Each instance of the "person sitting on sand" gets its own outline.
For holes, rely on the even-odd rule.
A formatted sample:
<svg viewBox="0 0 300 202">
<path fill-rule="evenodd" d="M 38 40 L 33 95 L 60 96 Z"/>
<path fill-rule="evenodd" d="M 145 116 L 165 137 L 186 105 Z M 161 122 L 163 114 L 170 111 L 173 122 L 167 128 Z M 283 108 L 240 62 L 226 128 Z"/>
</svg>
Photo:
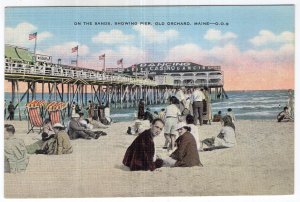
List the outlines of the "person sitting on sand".
<svg viewBox="0 0 300 202">
<path fill-rule="evenodd" d="M 289 112 L 289 108 L 288 107 L 284 107 L 284 110 L 280 112 L 277 116 L 277 121 L 280 122 L 288 122 L 293 121 L 293 119 Z"/>
<path fill-rule="evenodd" d="M 90 122 L 88 123 L 91 124 L 93 129 L 106 128 L 108 128 L 108 126 L 103 124 L 99 121 L 95 120 L 97 119 L 91 118 L 86 119 Z"/>
<path fill-rule="evenodd" d="M 201 149 L 206 150 L 210 150 L 224 148 L 228 148 L 233 147 L 236 145 L 236 141 L 235 126 L 232 122 L 231 116 L 225 115 L 221 120 L 222 129 L 221 130 L 217 137 L 208 138 L 202 141 L 201 142 Z M 203 149 L 203 144 L 207 145 L 210 148 L 206 149 Z"/>
<path fill-rule="evenodd" d="M 217 115 L 216 113 L 213 118 L 212 122 L 220 122 L 222 118 L 222 112 L 220 111 L 219 110 Z"/>
<path fill-rule="evenodd" d="M 165 109 L 164 108 L 162 109 L 161 110 L 158 115 L 158 118 L 162 119 L 164 122 L 166 117 L 165 118 L 166 113 L 165 115 Z"/>
<path fill-rule="evenodd" d="M 145 170 L 149 170 L 152 171 L 162 166 L 163 162 L 161 159 L 157 159 L 154 163 L 155 147 L 153 139 L 154 138 L 160 134 L 163 129 L 164 125 L 164 122 L 160 119 L 154 119 L 153 121 L 150 129 L 146 130 L 137 136 L 136 138 L 128 148 L 124 156 L 123 161 L 122 161 L 125 166 L 129 167 L 131 171 Z"/>
<path fill-rule="evenodd" d="M 152 114 L 150 108 L 147 108 L 145 114 L 144 112 L 144 116 L 143 120 L 149 120 L 150 122 L 150 124 L 153 120 L 154 119 Z"/>
<path fill-rule="evenodd" d="M 80 118 L 79 114 L 73 114 L 72 117 L 68 127 L 68 134 L 71 140 L 74 139 L 82 138 L 85 139 L 90 139 L 92 138 L 97 139 L 101 136 L 99 134 L 95 134 L 94 132 L 88 130 L 81 126 L 81 124 L 79 122 L 79 118 Z"/>
<path fill-rule="evenodd" d="M 46 141 L 50 140 L 50 139 L 55 137 L 55 133 L 53 130 L 54 134 L 49 135 L 48 137 L 48 134 L 44 132 L 41 135 L 41 137 L 42 139 L 35 142 L 29 145 L 26 145 L 26 149 L 28 154 L 37 154 L 42 153 L 42 154 L 46 153 L 46 152 L 42 150 L 43 146 L 45 145 Z"/>
<path fill-rule="evenodd" d="M 98 121 L 93 121 L 91 124 L 90 119 L 85 119 L 81 121 L 82 126 L 88 130 L 94 132 L 95 134 L 99 134 L 101 136 L 106 136 L 107 134 L 107 133 L 101 130 L 100 129 L 99 125 L 101 124 L 100 122 L 96 124 L 95 123 Z M 102 128 L 107 128 L 107 126 L 103 125 Z M 94 124 L 92 124 L 93 122 Z"/>
<path fill-rule="evenodd" d="M 55 133 L 52 126 L 50 119 L 45 119 L 44 123 L 43 124 L 43 131 L 42 129 L 43 133 L 45 133 L 49 136 L 55 134 Z"/>
<path fill-rule="evenodd" d="M 55 123 L 57 124 L 54 124 L 53 128 L 55 132 L 56 137 L 55 137 L 57 142 L 54 155 L 55 154 L 59 155 L 64 154 L 69 154 L 73 152 L 72 145 L 71 146 L 70 140 L 68 134 L 64 131 L 65 127 L 61 124 L 59 123 Z"/>
<path fill-rule="evenodd" d="M 43 136 L 42 139 L 43 144 L 41 147 L 41 149 L 36 150 L 35 153 L 36 154 L 57 155 L 66 154 L 72 153 L 73 151 L 68 134 L 67 134 L 64 129 L 66 128 L 61 124 L 59 123 L 55 123 L 53 127 L 55 134 L 53 138 Z"/>
<path fill-rule="evenodd" d="M 5 124 L 4 127 L 4 172 L 14 173 L 23 172 L 26 170 L 29 161 L 29 157 L 28 157 L 26 148 L 25 144 L 23 140 L 15 137 L 14 135 L 15 133 L 15 129 L 13 125 L 9 124 Z"/>
<path fill-rule="evenodd" d="M 153 115 L 153 119 L 159 118 L 159 115 L 157 111 L 154 111 Z"/>
<path fill-rule="evenodd" d="M 164 164 L 164 166 L 177 167 L 188 167 L 199 166 L 203 166 L 200 160 L 197 148 L 196 140 L 190 132 L 191 128 L 187 126 L 184 122 L 180 122 L 177 126 L 177 130 L 179 134 L 179 136 L 176 140 L 177 148 L 170 156 L 164 159 L 163 158 Z"/>
<path fill-rule="evenodd" d="M 190 134 L 191 133 L 194 137 L 197 145 L 197 149 L 200 150 L 200 144 L 199 133 L 198 128 L 195 124 L 194 126 L 194 117 L 192 115 L 188 114 L 186 117 L 186 122 L 187 126 L 191 128 Z"/>
<path fill-rule="evenodd" d="M 151 125 L 149 120 L 139 120 L 139 119 L 135 121 L 132 127 L 128 127 L 127 134 L 132 135 L 140 134 L 141 133 L 146 130 L 150 128 L 150 124 Z"/>
<path fill-rule="evenodd" d="M 90 122 L 86 120 L 88 119 L 86 119 L 84 117 L 84 113 L 82 112 L 77 113 L 79 114 L 79 119 L 78 120 L 81 126 L 85 128 L 86 129 L 90 130 L 94 127 L 88 123 Z"/>
</svg>

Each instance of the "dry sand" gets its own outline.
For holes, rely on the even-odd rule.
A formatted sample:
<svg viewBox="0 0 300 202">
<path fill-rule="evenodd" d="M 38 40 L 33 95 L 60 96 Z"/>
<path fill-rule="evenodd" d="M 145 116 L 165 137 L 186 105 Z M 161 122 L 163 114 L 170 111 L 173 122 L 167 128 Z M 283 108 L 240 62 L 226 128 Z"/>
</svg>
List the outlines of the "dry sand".
<svg viewBox="0 0 300 202">
<path fill-rule="evenodd" d="M 110 135 L 94 140 L 78 140 L 72 141 L 74 154 L 57 156 L 37 155 L 30 155 L 30 160 L 26 173 L 4 174 L 4 191 L 5 197 L 13 198 L 60 197 L 124 197 L 147 196 L 174 196 L 239 195 L 280 195 L 293 194 L 294 186 L 294 123 L 279 123 L 275 121 L 255 121 L 241 120 L 236 122 L 237 138 L 238 145 L 234 148 L 204 152 L 199 152 L 201 161 L 204 167 L 182 168 L 161 168 L 154 171 L 143 171 L 131 172 L 121 164 L 124 153 L 136 136 L 126 135 L 125 132 L 130 123 L 126 122 L 114 123 L 110 128 L 105 130 Z M 26 134 L 27 130 L 27 122 L 11 122 L 16 126 L 17 136 L 25 140 L 26 145 L 34 142 L 33 138 L 39 136 L 35 133 Z M 218 134 L 221 127 L 219 122 L 211 125 L 205 125 L 198 128 L 202 139 Z M 161 135 L 155 139 L 157 154 L 163 154 L 162 146 L 165 138 Z"/>
</svg>

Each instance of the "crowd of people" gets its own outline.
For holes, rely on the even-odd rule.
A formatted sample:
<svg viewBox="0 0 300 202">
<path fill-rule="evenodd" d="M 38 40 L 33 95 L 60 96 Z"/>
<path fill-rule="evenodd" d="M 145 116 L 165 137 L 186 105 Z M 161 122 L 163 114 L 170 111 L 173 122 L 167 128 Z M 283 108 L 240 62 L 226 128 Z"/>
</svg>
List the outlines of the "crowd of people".
<svg viewBox="0 0 300 202">
<path fill-rule="evenodd" d="M 127 134 L 139 134 L 128 148 L 123 159 L 123 164 L 133 170 L 153 170 L 162 166 L 171 167 L 182 167 L 203 166 L 200 160 L 199 153 L 201 151 L 232 147 L 236 145 L 236 138 L 234 121 L 236 121 L 233 111 L 230 107 L 225 116 L 222 116 L 220 111 L 218 114 L 218 121 L 216 117 L 212 120 L 210 99 L 208 89 L 196 88 L 192 91 L 181 88 L 176 91 L 174 95 L 169 97 L 169 105 L 164 109 L 159 112 L 155 112 L 151 115 L 151 111 L 148 107 L 144 112 L 145 105 L 143 100 L 140 100 L 137 119 L 132 127 L 128 127 Z M 198 125 L 202 126 L 204 122 L 204 112 L 206 123 L 210 124 L 212 121 L 221 122 L 222 128 L 219 134 L 211 138 L 200 140 Z M 161 133 L 165 136 L 165 142 L 163 148 L 167 150 L 168 156 L 163 156 L 155 155 L 155 148 L 153 139 Z M 205 106 L 205 111 L 203 110 Z"/>
<path fill-rule="evenodd" d="M 83 111 L 79 110 L 79 111 L 73 110 L 70 119 L 64 126 L 60 123 L 52 124 L 50 119 L 46 118 L 44 121 L 39 140 L 27 146 L 22 139 L 15 137 L 15 127 L 11 124 L 4 124 L 5 131 L 4 134 L 5 139 L 4 144 L 5 145 L 4 152 L 5 160 L 4 158 L 5 172 L 16 173 L 25 171 L 29 161 L 29 154 L 36 154 L 55 155 L 70 154 L 73 152 L 72 141 L 80 138 L 89 140 L 92 139 L 97 139 L 101 136 L 105 136 L 108 134 L 102 130 L 108 127 L 109 123 L 105 122 L 105 125 L 101 121 L 101 116 L 96 116 L 90 112 L 92 112 L 93 103 L 89 101 L 90 105 L 87 109 L 87 116 L 85 119 Z M 76 109 L 75 105 L 74 109 Z"/>
<path fill-rule="evenodd" d="M 232 109 L 228 108 L 224 116 L 221 110 L 212 117 L 211 103 L 208 90 L 204 88 L 196 88 L 192 91 L 184 88 L 180 88 L 170 97 L 168 106 L 160 111 L 152 113 L 149 107 L 145 109 L 145 104 L 143 99 L 140 100 L 137 119 L 132 126 L 128 127 L 127 133 L 138 135 L 128 148 L 123 159 L 123 164 L 133 170 L 154 170 L 163 166 L 170 167 L 182 167 L 203 166 L 200 160 L 199 152 L 233 147 L 237 144 L 236 139 L 235 124 L 236 118 Z M 4 146 L 5 162 L 5 172 L 11 172 L 13 173 L 25 171 L 29 161 L 29 154 L 39 154 L 56 155 L 69 154 L 73 152 L 72 141 L 80 138 L 89 140 L 98 138 L 108 134 L 101 129 L 107 128 L 111 121 L 107 114 L 108 107 L 102 103 L 98 106 L 90 100 L 87 109 L 87 117 L 84 116 L 83 109 L 73 102 L 70 120 L 64 126 L 60 123 L 52 124 L 50 119 L 44 119 L 43 129 L 41 133 L 41 139 L 29 145 L 25 145 L 24 141 L 14 136 L 15 132 L 15 127 L 11 124 L 5 124 L 4 128 L 5 148 Z M 201 140 L 198 128 L 202 126 L 205 121 L 208 125 L 212 122 L 220 122 L 222 127 L 219 133 L 212 137 Z M 294 121 L 294 97 L 290 90 L 288 103 L 284 110 L 278 114 L 277 118 L 278 122 Z M 163 149 L 167 151 L 168 156 L 162 156 L 156 155 L 154 141 L 152 140 L 160 134 L 163 134 L 165 138 Z M 8 107 L 9 119 L 13 119 L 14 107 L 11 101 Z"/>
<path fill-rule="evenodd" d="M 162 166 L 175 167 L 182 167 L 203 166 L 200 160 L 198 151 L 208 151 L 216 149 L 231 148 L 237 144 L 236 139 L 235 124 L 236 118 L 232 108 L 228 108 L 226 113 L 223 117 L 221 110 L 212 117 L 211 111 L 211 102 L 207 88 L 200 88 L 196 87 L 193 91 L 187 90 L 183 87 L 177 90 L 175 94 L 169 97 L 169 105 L 160 111 L 153 114 L 154 119 L 149 119 L 152 115 L 145 116 L 144 109 L 145 105 L 142 99 L 140 102 L 138 112 L 138 119 L 134 126 L 135 132 L 138 136 L 129 147 L 126 152 L 122 163 L 133 171 L 136 170 L 153 170 Z M 206 109 L 206 118 L 207 123 L 214 122 L 220 122 L 222 126 L 221 130 L 217 135 L 200 141 L 199 133 L 197 125 L 203 126 L 203 122 L 204 106 Z M 293 121 L 294 117 L 294 97 L 292 91 L 289 89 L 289 96 L 287 104 L 283 111 L 278 114 L 277 118 L 278 122 L 282 122 Z M 165 143 L 162 149 L 167 149 L 171 154 L 166 157 L 154 156 L 155 150 L 153 139 L 161 133 L 164 133 L 165 139 Z M 146 120 L 151 123 L 150 129 L 144 129 L 140 120 Z M 150 113 L 150 109 L 147 109 L 147 113 Z"/>
</svg>

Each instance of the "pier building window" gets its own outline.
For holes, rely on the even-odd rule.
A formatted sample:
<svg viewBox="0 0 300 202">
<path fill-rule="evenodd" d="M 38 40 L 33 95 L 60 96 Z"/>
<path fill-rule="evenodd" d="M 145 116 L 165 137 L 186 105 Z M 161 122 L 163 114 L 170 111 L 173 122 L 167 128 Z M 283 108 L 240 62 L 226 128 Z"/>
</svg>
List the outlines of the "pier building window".
<svg viewBox="0 0 300 202">
<path fill-rule="evenodd" d="M 207 80 L 205 79 L 198 79 L 194 82 L 197 84 L 206 84 L 207 82 Z"/>
<path fill-rule="evenodd" d="M 182 75 L 185 76 L 192 76 L 193 78 L 194 74 L 192 73 L 186 73 Z"/>
</svg>

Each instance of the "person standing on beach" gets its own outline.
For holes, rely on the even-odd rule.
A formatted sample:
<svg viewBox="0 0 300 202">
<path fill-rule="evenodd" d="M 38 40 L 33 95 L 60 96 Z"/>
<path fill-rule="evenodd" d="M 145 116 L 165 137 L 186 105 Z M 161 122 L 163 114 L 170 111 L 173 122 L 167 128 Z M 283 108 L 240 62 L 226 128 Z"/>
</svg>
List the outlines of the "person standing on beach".
<svg viewBox="0 0 300 202">
<path fill-rule="evenodd" d="M 193 112 L 195 120 L 194 124 L 197 125 L 197 119 L 199 119 L 199 124 L 202 125 L 203 125 L 203 100 L 205 100 L 205 96 L 201 88 L 201 91 L 199 87 L 196 87 L 196 88 L 192 94 L 191 103 L 192 101 L 193 108 Z"/>
<path fill-rule="evenodd" d="M 173 150 L 175 146 L 176 134 L 176 126 L 179 120 L 179 118 L 181 115 L 181 113 L 179 109 L 176 104 L 178 101 L 176 97 L 172 96 L 170 99 L 170 106 L 169 104 L 166 108 L 165 118 L 166 117 L 165 121 L 166 121 L 164 133 L 165 139 L 165 143 L 163 149 Z"/>
<path fill-rule="evenodd" d="M 171 95 L 171 94 L 170 90 L 166 88 L 163 96 L 164 104 L 167 104 L 169 99 Z"/>
<path fill-rule="evenodd" d="M 158 168 L 162 167 L 163 161 L 160 159 L 158 157 L 154 163 L 153 159 L 154 160 L 155 151 L 155 147 L 153 139 L 160 134 L 163 129 L 164 125 L 164 122 L 160 119 L 154 119 L 151 125 L 150 129 L 146 130 L 137 136 L 136 138 L 128 148 L 124 156 L 123 161 L 122 161 L 125 166 L 129 167 L 131 171 L 146 170 L 154 171 L 157 167 Z"/>
<path fill-rule="evenodd" d="M 11 100 L 8 106 L 8 111 L 9 115 L 8 119 L 10 120 L 14 120 L 14 114 L 15 108 Z"/>
<path fill-rule="evenodd" d="M 88 118 L 93 118 L 94 116 L 94 110 L 95 106 L 93 102 L 90 100 L 89 101 L 89 105 L 87 109 L 88 111 Z"/>
<path fill-rule="evenodd" d="M 76 112 L 76 104 L 74 101 L 71 107 L 71 116 L 75 114 Z"/>
<path fill-rule="evenodd" d="M 289 89 L 288 92 L 289 96 L 288 94 L 288 100 L 287 105 L 289 109 L 289 112 L 292 118 L 294 118 L 294 97 L 293 93 L 291 89 Z"/>
<path fill-rule="evenodd" d="M 233 124 L 236 120 L 235 116 L 231 108 L 228 108 L 227 111 L 226 115 L 229 115 L 232 119 Z"/>
<path fill-rule="evenodd" d="M 6 104 L 7 106 L 6 100 L 5 98 L 4 103 L 4 120 L 6 117 L 7 111 Z"/>
<path fill-rule="evenodd" d="M 100 122 L 103 122 L 101 121 L 105 119 L 105 115 L 104 111 L 105 107 L 105 103 L 103 102 L 102 101 L 101 105 L 98 106 L 98 115 L 98 119 L 95 119 L 98 120 L 99 119 Z"/>
<path fill-rule="evenodd" d="M 140 99 L 138 107 L 138 119 L 143 119 L 144 117 L 144 112 L 145 114 L 144 110 L 145 104 L 143 99 Z"/>
<path fill-rule="evenodd" d="M 211 98 L 209 93 L 208 88 L 206 85 L 204 88 L 204 92 L 203 90 L 205 97 L 206 104 L 207 116 L 207 120 L 209 124 L 211 124 L 212 118 L 212 113 L 211 102 Z"/>
</svg>

